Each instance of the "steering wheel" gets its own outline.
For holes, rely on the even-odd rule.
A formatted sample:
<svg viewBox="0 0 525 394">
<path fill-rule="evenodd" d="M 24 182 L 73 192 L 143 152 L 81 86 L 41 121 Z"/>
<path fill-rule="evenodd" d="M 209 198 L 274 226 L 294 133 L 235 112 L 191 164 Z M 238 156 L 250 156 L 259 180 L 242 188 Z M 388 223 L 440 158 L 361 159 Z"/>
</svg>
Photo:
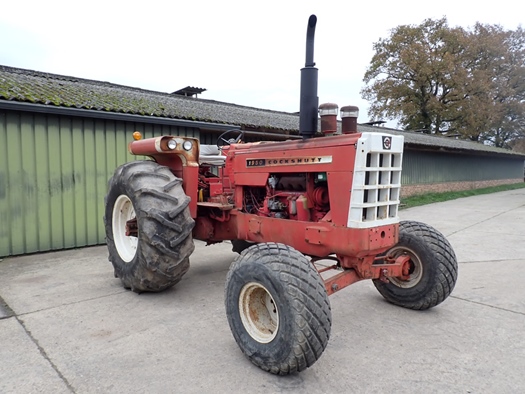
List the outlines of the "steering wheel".
<svg viewBox="0 0 525 394">
<path fill-rule="evenodd" d="M 237 129 L 230 129 L 232 130 L 228 130 L 220 135 L 217 140 L 216 144 L 219 149 L 222 149 L 223 147 L 238 143 L 242 140 L 245 134 L 245 131 Z M 233 137 L 237 134 L 239 134 L 235 137 Z M 226 138 L 229 137 L 231 138 Z"/>
</svg>

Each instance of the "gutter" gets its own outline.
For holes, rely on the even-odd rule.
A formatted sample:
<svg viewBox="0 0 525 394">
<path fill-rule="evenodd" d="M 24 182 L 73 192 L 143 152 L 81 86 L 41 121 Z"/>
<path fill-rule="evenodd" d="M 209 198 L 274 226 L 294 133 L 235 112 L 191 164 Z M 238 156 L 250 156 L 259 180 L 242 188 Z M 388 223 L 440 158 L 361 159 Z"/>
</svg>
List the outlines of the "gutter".
<svg viewBox="0 0 525 394">
<path fill-rule="evenodd" d="M 246 130 L 243 130 L 246 135 L 260 136 L 269 137 L 273 137 L 279 140 L 281 140 L 302 139 L 302 137 L 298 135 L 288 134 L 271 133 L 267 132 L 262 132 Z"/>
<path fill-rule="evenodd" d="M 504 149 L 504 148 L 496 148 L 501 150 L 499 151 L 476 149 L 470 149 L 459 147 L 447 147 L 436 145 L 430 145 L 418 143 L 408 142 L 405 139 L 405 150 L 411 150 L 420 151 L 443 152 L 455 154 L 460 154 L 472 156 L 480 156 L 501 157 L 505 157 L 518 160 L 525 160 L 525 154 L 522 153 Z"/>
</svg>

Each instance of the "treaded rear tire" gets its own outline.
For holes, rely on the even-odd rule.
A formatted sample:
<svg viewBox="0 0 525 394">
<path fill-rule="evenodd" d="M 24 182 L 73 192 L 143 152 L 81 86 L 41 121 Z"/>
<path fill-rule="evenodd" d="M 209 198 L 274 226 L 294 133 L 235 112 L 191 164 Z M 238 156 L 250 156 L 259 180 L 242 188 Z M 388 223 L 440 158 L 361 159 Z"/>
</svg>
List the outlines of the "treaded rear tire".
<svg viewBox="0 0 525 394">
<path fill-rule="evenodd" d="M 189 269 L 189 257 L 194 249 L 192 234 L 194 221 L 191 217 L 188 206 L 190 199 L 185 194 L 182 188 L 182 180 L 174 176 L 168 167 L 162 166 L 152 161 L 134 161 L 118 167 L 108 183 L 108 193 L 105 199 L 105 214 L 104 219 L 109 257 L 115 271 L 115 277 L 120 278 L 124 286 L 135 292 L 159 292 L 176 284 Z M 127 214 L 132 215 L 134 209 L 138 227 L 138 236 L 136 240 L 126 236 L 124 226 L 126 218 L 121 218 L 123 206 L 127 209 Z"/>
<path fill-rule="evenodd" d="M 410 309 L 423 310 L 436 306 L 445 300 L 451 293 L 457 280 L 458 272 L 458 266 L 455 254 L 448 240 L 437 230 L 426 224 L 414 221 L 400 221 L 400 234 L 398 244 L 387 252 L 395 257 L 404 254 L 410 254 L 412 267 L 409 281 L 404 281 L 398 278 L 390 278 L 390 284 L 377 279 L 373 283 L 382 296 L 390 303 Z"/>
<path fill-rule="evenodd" d="M 303 370 L 314 364 L 320 357 L 328 343 L 331 327 L 331 311 L 327 293 L 323 282 L 318 272 L 305 256 L 289 246 L 273 243 L 260 243 L 252 246 L 241 253 L 232 264 L 226 278 L 225 301 L 227 317 L 233 336 L 244 354 L 258 367 L 273 374 L 285 375 Z M 256 292 L 271 300 L 271 307 L 275 307 L 274 314 L 276 320 L 274 325 L 267 325 L 261 316 L 267 312 L 262 308 L 256 306 L 252 299 L 259 300 L 265 297 L 257 297 Z M 253 289 L 251 298 L 242 296 Z M 257 330 L 257 323 L 269 330 Z M 256 321 L 251 326 L 247 321 Z"/>
</svg>

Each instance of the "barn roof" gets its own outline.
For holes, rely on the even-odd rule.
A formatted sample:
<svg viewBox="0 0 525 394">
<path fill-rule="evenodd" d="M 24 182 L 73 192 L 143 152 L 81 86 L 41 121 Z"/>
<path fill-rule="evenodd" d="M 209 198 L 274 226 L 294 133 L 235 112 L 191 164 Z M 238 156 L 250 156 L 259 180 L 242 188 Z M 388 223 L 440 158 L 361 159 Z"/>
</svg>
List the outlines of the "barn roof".
<svg viewBox="0 0 525 394">
<path fill-rule="evenodd" d="M 266 129 L 278 131 L 292 131 L 298 129 L 298 116 L 290 113 L 266 110 L 199 98 L 190 97 L 167 93 L 152 91 L 104 82 L 23 69 L 4 66 L 0 66 L 0 99 L 53 106 L 138 115 L 239 125 L 248 128 Z"/>
<path fill-rule="evenodd" d="M 99 112 L 102 118 L 105 113 L 145 116 L 163 119 L 174 119 L 221 124 L 235 125 L 248 130 L 263 131 L 286 134 L 297 134 L 299 126 L 299 114 L 262 109 L 205 99 L 147 90 L 105 82 L 24 69 L 0 65 L 0 102 L 17 102 L 57 108 L 80 109 Z M 505 154 L 515 156 L 525 156 L 511 151 L 468 141 L 360 124 L 358 131 L 386 132 L 405 136 L 405 144 L 424 148 L 484 152 L 488 154 Z"/>
</svg>

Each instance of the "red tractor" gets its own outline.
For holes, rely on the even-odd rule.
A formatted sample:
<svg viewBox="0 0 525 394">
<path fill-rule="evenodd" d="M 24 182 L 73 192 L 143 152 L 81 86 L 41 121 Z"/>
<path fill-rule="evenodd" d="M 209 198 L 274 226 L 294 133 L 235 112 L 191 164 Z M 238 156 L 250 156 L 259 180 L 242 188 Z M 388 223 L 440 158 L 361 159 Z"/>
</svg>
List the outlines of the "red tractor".
<svg viewBox="0 0 525 394">
<path fill-rule="evenodd" d="M 236 129 L 220 135 L 217 146 L 201 146 L 197 139 L 173 136 L 141 139 L 138 134 L 128 148 L 132 154 L 150 156 L 153 160 L 131 162 L 120 166 L 110 180 L 106 199 L 105 224 L 110 261 L 124 286 L 136 292 L 164 290 L 176 284 L 188 270 L 195 239 L 213 243 L 231 240 L 234 250 L 240 254 L 231 265 L 226 281 L 225 298 L 226 313 L 233 336 L 243 352 L 258 367 L 275 374 L 286 374 L 303 370 L 316 362 L 326 347 L 331 329 L 331 312 L 328 296 L 357 281 L 370 278 L 386 300 L 402 307 L 422 310 L 436 306 L 449 296 L 457 280 L 457 262 L 451 246 L 441 233 L 426 224 L 410 221 L 399 222 L 398 214 L 403 146 L 403 137 L 379 133 L 357 133 L 355 107 L 341 107 L 342 133 L 336 134 L 336 110 L 333 105 L 317 105 L 317 70 L 313 61 L 313 46 L 316 18 L 313 14 L 308 21 L 305 66 L 301 71 L 300 132 L 302 139 L 279 142 L 242 143 L 244 133 Z M 334 135 L 315 138 L 320 111 L 322 132 Z M 319 260 L 332 261 L 320 267 Z"/>
</svg>

